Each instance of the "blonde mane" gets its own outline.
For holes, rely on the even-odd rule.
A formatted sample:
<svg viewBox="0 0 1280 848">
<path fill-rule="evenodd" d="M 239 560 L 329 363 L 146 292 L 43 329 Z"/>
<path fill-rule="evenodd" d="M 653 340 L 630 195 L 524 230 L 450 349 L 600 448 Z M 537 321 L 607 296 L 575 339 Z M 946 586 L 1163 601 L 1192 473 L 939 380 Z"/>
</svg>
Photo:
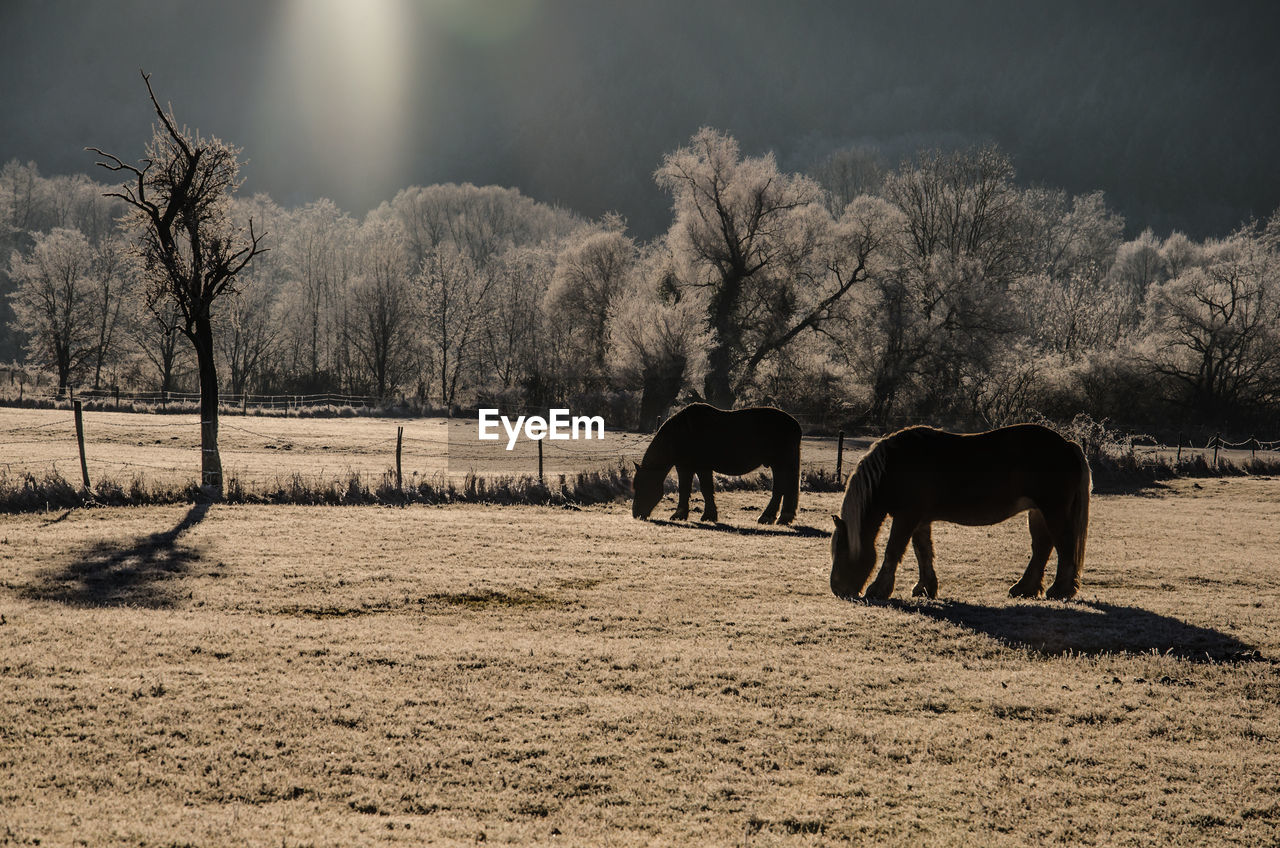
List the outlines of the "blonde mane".
<svg viewBox="0 0 1280 848">
<path fill-rule="evenodd" d="M 884 473 L 888 452 L 885 443 L 889 437 L 885 437 L 876 441 L 858 463 L 849 479 L 842 507 L 842 518 L 846 525 L 850 559 L 857 561 L 861 553 L 861 524 L 875 490 L 879 484 Z"/>
</svg>

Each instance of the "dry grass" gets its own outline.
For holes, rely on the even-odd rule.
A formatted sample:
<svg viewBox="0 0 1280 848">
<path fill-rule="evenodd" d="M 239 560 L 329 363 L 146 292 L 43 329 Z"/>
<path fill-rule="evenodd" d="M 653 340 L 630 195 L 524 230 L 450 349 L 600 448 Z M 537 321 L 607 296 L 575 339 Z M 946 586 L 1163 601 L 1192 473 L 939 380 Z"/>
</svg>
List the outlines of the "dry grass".
<svg viewBox="0 0 1280 848">
<path fill-rule="evenodd" d="M 428 418 L 294 418 L 222 416 L 220 427 L 220 448 L 226 477 L 249 489 L 264 489 L 298 480 L 319 487 L 357 475 L 374 480 L 395 467 L 397 427 L 404 427 L 402 463 L 405 486 L 445 476 L 458 481 L 474 470 L 484 474 L 537 475 L 537 444 L 522 439 L 510 453 L 489 443 L 481 450 L 475 438 L 475 420 Z M 105 477 L 127 487 L 135 476 L 151 485 L 180 486 L 194 483 L 199 477 L 200 435 L 197 415 L 157 415 L 88 411 L 84 413 L 87 464 L 92 486 Z M 78 486 L 81 479 L 73 416 L 69 410 L 0 408 L 0 473 L 14 478 L 30 473 L 39 478 L 52 471 Z M 544 442 L 544 473 L 547 477 L 615 467 L 621 461 L 640 460 L 651 436 L 608 430 L 603 440 Z M 835 471 L 836 439 L 807 438 L 803 449 L 805 469 Z M 845 448 L 846 471 L 851 469 L 857 455 L 851 440 Z"/>
<path fill-rule="evenodd" d="M 761 492 L 726 493 L 720 501 L 730 527 L 634 522 L 622 505 L 573 510 L 544 507 L 148 507 L 0 516 L 0 844 L 285 845 L 537 843 L 575 845 L 798 845 L 877 842 L 906 845 L 1272 845 L 1280 828 L 1278 655 L 1280 481 L 1236 479 L 1176 484 L 1154 497 L 1096 497 L 1082 602 L 1009 602 L 1004 595 L 1027 557 L 1025 526 L 1016 520 L 991 528 L 937 528 L 942 601 L 872 605 L 839 601 L 828 593 L 826 524 L 839 495 L 802 495 L 798 530 L 755 527 Z"/>
</svg>

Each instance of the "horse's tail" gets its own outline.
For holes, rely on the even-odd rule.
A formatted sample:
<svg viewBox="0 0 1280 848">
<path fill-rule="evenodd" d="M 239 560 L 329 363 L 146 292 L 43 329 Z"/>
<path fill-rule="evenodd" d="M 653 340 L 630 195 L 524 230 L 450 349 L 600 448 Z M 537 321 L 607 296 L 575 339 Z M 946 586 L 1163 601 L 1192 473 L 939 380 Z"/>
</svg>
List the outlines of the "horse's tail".
<svg viewBox="0 0 1280 848">
<path fill-rule="evenodd" d="M 1091 472 L 1087 459 L 1081 450 L 1080 455 L 1081 471 L 1076 492 L 1070 510 L 1071 526 L 1074 537 L 1074 558 L 1073 567 L 1075 589 L 1079 589 L 1084 562 L 1086 546 L 1089 514 L 1089 503 L 1092 486 Z"/>
</svg>

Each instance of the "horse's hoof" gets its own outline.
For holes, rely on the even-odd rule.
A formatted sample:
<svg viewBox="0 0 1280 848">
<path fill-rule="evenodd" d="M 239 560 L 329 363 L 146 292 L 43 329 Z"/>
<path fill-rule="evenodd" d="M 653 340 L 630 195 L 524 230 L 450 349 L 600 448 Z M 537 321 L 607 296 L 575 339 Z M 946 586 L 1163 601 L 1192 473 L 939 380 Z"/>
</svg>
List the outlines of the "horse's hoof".
<svg viewBox="0 0 1280 848">
<path fill-rule="evenodd" d="M 775 516 L 765 513 L 758 518 L 757 522 L 762 525 L 773 524 L 775 521 Z"/>
<path fill-rule="evenodd" d="M 1013 585 L 1009 591 L 1009 596 L 1015 598 L 1039 598 L 1042 590 L 1038 587 L 1028 587 L 1024 586 L 1020 583 Z"/>
<path fill-rule="evenodd" d="M 714 512 L 710 513 L 704 513 L 700 517 L 699 521 L 713 523 L 718 523 L 718 514 Z"/>
<path fill-rule="evenodd" d="M 687 511 L 682 511 L 678 510 L 672 513 L 669 520 L 678 521 L 682 521 L 687 520 L 688 516 Z"/>
<path fill-rule="evenodd" d="M 1074 587 L 1064 587 L 1052 586 L 1046 593 L 1046 598 L 1050 600 L 1068 600 L 1074 597 L 1077 591 Z"/>
<path fill-rule="evenodd" d="M 930 587 L 919 583 L 912 589 L 912 597 L 924 597 L 930 599 L 936 598 L 936 586 Z"/>
</svg>

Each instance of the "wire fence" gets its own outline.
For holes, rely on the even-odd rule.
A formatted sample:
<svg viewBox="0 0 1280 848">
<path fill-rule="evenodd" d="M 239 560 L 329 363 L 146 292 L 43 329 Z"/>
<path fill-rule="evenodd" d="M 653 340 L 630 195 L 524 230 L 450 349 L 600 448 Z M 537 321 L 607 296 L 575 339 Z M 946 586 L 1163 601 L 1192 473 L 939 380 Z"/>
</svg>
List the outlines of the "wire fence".
<svg viewBox="0 0 1280 848">
<path fill-rule="evenodd" d="M 341 479 L 354 474 L 372 477 L 393 473 L 406 480 L 473 475 L 550 478 L 640 462 L 653 434 L 608 430 L 599 438 L 560 441 L 518 439 L 509 451 L 505 432 L 498 442 L 479 442 L 475 419 L 413 418 L 244 418 L 222 416 L 219 443 L 225 476 L 254 484 L 270 484 L 287 478 Z M 91 480 L 125 481 L 139 476 L 162 483 L 199 479 L 201 428 L 196 414 L 157 415 L 86 411 L 84 415 L 85 466 Z M 78 480 L 81 465 L 74 416 L 70 410 L 0 407 L 0 474 L 11 477 L 58 475 Z M 1135 433 L 1111 448 L 1179 463 L 1197 456 L 1214 467 L 1227 459 L 1238 464 L 1251 458 L 1280 462 L 1280 440 L 1254 437 L 1232 442 L 1218 436 L 1169 444 Z M 802 470 L 838 480 L 851 471 L 872 437 L 846 437 L 842 432 L 832 437 L 806 437 L 802 445 Z M 526 410 L 523 414 L 543 414 L 546 410 Z"/>
<path fill-rule="evenodd" d="M 118 410 L 141 407 L 165 409 L 170 407 L 178 409 L 199 404 L 201 397 L 200 392 L 164 391 L 134 391 L 124 392 L 108 389 L 83 389 L 73 393 L 60 393 L 50 390 L 25 392 L 10 401 L 39 406 L 70 406 L 75 399 L 102 408 Z M 285 394 L 219 393 L 219 407 L 226 409 L 252 409 L 256 411 L 278 411 L 311 410 L 326 407 L 361 409 L 380 409 L 396 402 L 390 399 L 381 399 L 374 396 L 335 393 Z"/>
</svg>

